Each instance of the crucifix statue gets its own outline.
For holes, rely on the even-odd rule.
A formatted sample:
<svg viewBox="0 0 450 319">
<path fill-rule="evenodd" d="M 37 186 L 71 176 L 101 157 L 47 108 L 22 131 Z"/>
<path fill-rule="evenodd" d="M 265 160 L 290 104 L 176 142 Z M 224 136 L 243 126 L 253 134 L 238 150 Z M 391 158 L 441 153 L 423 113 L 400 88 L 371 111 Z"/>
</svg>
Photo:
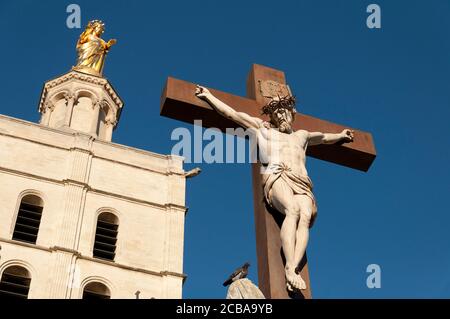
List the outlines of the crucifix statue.
<svg viewBox="0 0 450 319">
<path fill-rule="evenodd" d="M 295 109 L 295 100 L 286 84 L 283 72 L 259 65 L 253 65 L 247 82 L 248 99 L 213 90 L 169 77 L 162 97 L 161 114 L 189 122 L 200 118 L 207 127 L 217 127 L 223 130 L 229 127 L 240 127 L 251 130 L 256 137 L 259 148 L 261 163 L 253 164 L 254 198 L 258 261 L 259 286 L 267 298 L 305 297 L 310 298 L 311 294 L 305 253 L 309 235 L 309 230 L 316 216 L 317 208 L 310 180 L 305 166 L 306 154 L 361 170 L 367 171 L 376 155 L 371 135 L 365 132 L 355 130 L 297 113 Z M 268 114 L 268 122 L 260 117 Z"/>
<path fill-rule="evenodd" d="M 305 253 L 309 237 L 309 230 L 316 216 L 317 210 L 316 202 L 312 190 L 312 184 L 306 169 L 306 152 L 308 145 L 333 144 L 339 142 L 353 142 L 353 130 L 345 129 L 340 133 L 336 134 L 317 132 L 310 132 L 301 129 L 296 131 L 292 130 L 292 124 L 295 118 L 295 98 L 289 95 L 273 97 L 269 103 L 263 106 L 262 113 L 270 116 L 270 122 L 266 122 L 259 118 L 251 116 L 243 112 L 238 112 L 211 94 L 207 88 L 197 85 L 196 95 L 206 101 L 221 115 L 232 120 L 245 129 L 251 130 L 256 137 L 260 158 L 264 159 L 262 174 L 262 187 L 266 203 L 284 216 L 280 232 L 281 244 L 286 261 L 285 268 L 286 284 L 289 291 L 306 290 L 306 285 L 299 272 L 298 268 Z"/>
</svg>

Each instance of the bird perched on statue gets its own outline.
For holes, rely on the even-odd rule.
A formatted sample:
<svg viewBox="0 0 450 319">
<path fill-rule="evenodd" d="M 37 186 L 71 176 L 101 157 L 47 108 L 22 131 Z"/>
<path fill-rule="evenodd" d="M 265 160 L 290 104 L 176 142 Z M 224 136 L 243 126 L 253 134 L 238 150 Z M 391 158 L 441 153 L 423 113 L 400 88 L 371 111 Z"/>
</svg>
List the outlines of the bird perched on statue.
<svg viewBox="0 0 450 319">
<path fill-rule="evenodd" d="M 246 278 L 248 274 L 248 269 L 250 265 L 247 261 L 243 266 L 235 270 L 230 276 L 223 284 L 225 287 L 229 285 L 235 281 L 241 279 Z"/>
</svg>

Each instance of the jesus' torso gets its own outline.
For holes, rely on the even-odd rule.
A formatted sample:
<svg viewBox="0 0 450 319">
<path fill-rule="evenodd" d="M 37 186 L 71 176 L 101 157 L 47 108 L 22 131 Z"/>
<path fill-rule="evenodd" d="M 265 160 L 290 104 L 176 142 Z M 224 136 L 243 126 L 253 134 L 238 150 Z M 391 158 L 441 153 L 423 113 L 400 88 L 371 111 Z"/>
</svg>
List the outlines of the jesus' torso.
<svg viewBox="0 0 450 319">
<path fill-rule="evenodd" d="M 306 151 L 308 144 L 308 132 L 303 130 L 296 131 L 289 134 L 280 132 L 276 129 L 263 126 L 256 130 L 256 135 L 259 151 L 260 161 L 264 164 L 268 164 L 268 168 L 272 164 L 277 165 L 281 164 L 289 168 L 294 173 L 301 176 L 306 176 L 308 175 L 306 167 Z"/>
</svg>

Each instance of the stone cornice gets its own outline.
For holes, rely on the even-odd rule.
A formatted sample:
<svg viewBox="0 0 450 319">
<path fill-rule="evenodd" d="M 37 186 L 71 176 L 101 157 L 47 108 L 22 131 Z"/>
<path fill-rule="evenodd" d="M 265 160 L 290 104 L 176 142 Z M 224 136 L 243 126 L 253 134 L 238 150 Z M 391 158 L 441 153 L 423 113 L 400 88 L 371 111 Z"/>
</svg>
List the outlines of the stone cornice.
<svg viewBox="0 0 450 319">
<path fill-rule="evenodd" d="M 48 182 L 50 183 L 62 185 L 69 185 L 77 186 L 81 188 L 85 188 L 88 192 L 125 200 L 134 203 L 141 204 L 155 208 L 162 209 L 166 211 L 166 212 L 172 209 L 183 211 L 187 214 L 188 208 L 184 206 L 172 203 L 165 203 L 165 204 L 148 201 L 134 198 L 127 196 L 113 193 L 92 188 L 86 183 L 81 182 L 68 179 L 60 180 L 49 178 L 20 171 L 6 168 L 0 166 L 0 172 L 23 177 L 25 178 Z"/>
<path fill-rule="evenodd" d="M 91 189 L 89 185 L 86 183 L 79 181 L 71 179 L 65 179 L 61 181 L 64 183 L 62 184 L 67 185 L 77 186 L 84 189 L 85 189 L 89 191 Z"/>
<path fill-rule="evenodd" d="M 75 250 L 62 247 L 58 246 L 53 246 L 48 249 L 52 252 L 60 251 L 75 255 L 76 256 L 80 258 L 81 257 L 82 257 L 81 253 Z"/>
<path fill-rule="evenodd" d="M 179 277 L 183 278 L 183 283 L 187 277 L 187 275 L 169 271 L 163 271 L 159 273 L 163 276 L 170 276 Z"/>
<path fill-rule="evenodd" d="M 59 184 L 64 185 L 63 181 L 38 175 L 28 173 L 12 169 L 6 168 L 0 166 L 0 172 L 1 172 L 22 177 L 29 179 L 33 179 L 35 180 L 47 182 L 55 184 Z"/>
<path fill-rule="evenodd" d="M 2 132 L 0 126 L 0 136 L 4 136 L 29 142 L 45 146 L 68 151 L 75 149 L 84 152 L 90 152 L 94 158 L 102 159 L 111 162 L 159 174 L 166 175 L 173 175 L 184 176 L 184 171 L 179 170 L 175 171 L 167 168 L 159 170 L 150 168 L 143 167 L 101 156 L 96 155 L 94 152 L 77 146 L 72 143 L 64 146 L 56 145 L 33 139 L 29 137 L 24 137 L 10 134 L 6 132 Z M 133 152 L 147 156 L 159 158 L 165 160 L 170 160 L 171 155 L 164 155 L 119 144 L 97 140 L 94 140 L 93 144 L 97 143 L 121 150 Z M 2 115 L 0 115 L 0 119 L 3 118 L 22 124 L 27 125 L 52 132 L 56 134 L 61 134 L 73 137 L 79 132 L 70 132 L 52 128 L 34 123 L 21 120 Z"/>
<path fill-rule="evenodd" d="M 151 202 L 144 200 L 137 199 L 122 195 L 118 194 L 114 194 L 109 192 L 91 188 L 90 189 L 89 187 L 88 192 L 100 194 L 105 196 L 109 196 L 120 199 L 135 203 L 137 203 L 162 209 L 163 209 L 167 212 L 172 209 L 173 210 L 178 210 L 182 211 L 186 214 L 188 210 L 189 209 L 185 206 L 171 203 L 160 204 L 160 203 Z"/>
<path fill-rule="evenodd" d="M 41 97 L 38 108 L 39 112 L 44 109 L 44 103 L 48 94 L 49 90 L 61 84 L 69 81 L 73 79 L 76 80 L 83 81 L 88 83 L 97 85 L 103 88 L 108 94 L 112 101 L 116 103 L 119 109 L 118 118 L 120 117 L 120 111 L 123 106 L 123 102 L 107 79 L 90 75 L 72 70 L 68 73 L 46 82 L 43 87 Z"/>
<path fill-rule="evenodd" d="M 39 245 L 32 244 L 24 242 L 2 238 L 0 236 L 0 242 L 16 245 L 39 250 L 49 252 L 53 251 L 49 248 Z"/>
<path fill-rule="evenodd" d="M 88 155 L 92 155 L 94 156 L 93 152 L 90 150 L 85 149 L 75 146 L 69 148 L 70 151 L 77 151 Z"/>
<path fill-rule="evenodd" d="M 117 161 L 112 159 L 100 156 L 98 156 L 91 152 L 93 158 L 104 160 L 110 162 L 115 163 L 126 166 L 141 170 L 142 170 L 159 174 L 167 176 L 172 175 L 176 175 L 184 177 L 185 175 L 184 173 L 176 172 L 170 170 L 160 171 L 139 166 L 127 163 L 121 161 Z"/>
<path fill-rule="evenodd" d="M 148 156 L 155 157 L 167 160 L 174 155 L 166 155 L 153 152 L 146 150 L 139 149 L 134 147 L 124 145 L 112 142 L 108 142 L 101 140 L 95 139 L 94 143 L 100 144 L 107 145 L 111 147 L 125 150 L 134 152 Z M 59 129 L 52 128 L 47 126 L 28 121 L 23 120 L 15 118 L 0 114 L 0 119 L 3 119 L 15 122 L 19 124 L 27 125 L 33 127 L 51 132 L 57 134 L 62 134 L 68 136 L 73 136 L 80 133 L 76 131 L 66 131 Z M 46 143 L 32 139 L 9 134 L 1 130 L 1 125 L 0 127 L 0 135 L 16 138 L 24 140 L 51 147 L 63 149 L 70 149 L 70 147 L 63 147 Z"/>
<path fill-rule="evenodd" d="M 167 210 L 176 210 L 184 212 L 186 215 L 189 209 L 188 207 L 181 205 L 170 203 L 169 204 L 165 204 L 164 206 L 166 209 Z"/>
<path fill-rule="evenodd" d="M 178 277 L 183 279 L 183 282 L 187 276 L 186 274 L 166 271 L 157 271 L 140 268 L 130 266 L 110 261 L 94 258 L 86 256 L 81 255 L 77 258 L 89 261 L 103 264 L 128 270 L 138 272 L 149 274 L 161 277 L 166 276 L 171 276 Z"/>
<path fill-rule="evenodd" d="M 45 251 L 51 253 L 59 251 L 75 255 L 79 259 L 97 263 L 103 264 L 128 270 L 152 275 L 161 277 L 166 276 L 171 276 L 178 277 L 183 279 L 183 282 L 187 278 L 186 274 L 174 272 L 166 271 L 158 271 L 135 267 L 130 266 L 123 264 L 105 260 L 95 258 L 82 255 L 81 253 L 75 250 L 57 246 L 46 247 L 8 239 L 4 238 L 0 238 L 0 242 L 24 247 L 34 249 Z"/>
</svg>

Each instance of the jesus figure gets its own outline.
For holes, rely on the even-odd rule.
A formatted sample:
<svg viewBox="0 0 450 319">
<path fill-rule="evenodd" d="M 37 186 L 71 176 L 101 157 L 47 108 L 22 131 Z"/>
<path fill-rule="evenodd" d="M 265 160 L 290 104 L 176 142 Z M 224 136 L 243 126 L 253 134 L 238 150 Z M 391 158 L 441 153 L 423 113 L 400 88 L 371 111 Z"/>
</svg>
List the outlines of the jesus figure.
<svg viewBox="0 0 450 319">
<path fill-rule="evenodd" d="M 286 260 L 285 273 L 287 289 L 291 291 L 306 289 L 306 284 L 300 275 L 298 267 L 305 253 L 309 237 L 309 230 L 312 225 L 317 213 L 316 202 L 312 191 L 313 186 L 306 169 L 306 150 L 309 145 L 327 144 L 352 142 L 355 134 L 348 128 L 337 134 L 316 132 L 309 132 L 305 130 L 293 131 L 292 124 L 295 118 L 295 98 L 291 96 L 273 98 L 271 102 L 263 107 L 262 112 L 270 117 L 270 121 L 266 122 L 242 112 L 238 112 L 211 94 L 205 87 L 197 86 L 195 93 L 197 97 L 206 101 L 221 115 L 235 122 L 245 129 L 251 130 L 256 138 L 263 167 L 262 174 L 264 196 L 267 204 L 285 216 L 282 225 L 280 233 L 283 252 Z"/>
</svg>

